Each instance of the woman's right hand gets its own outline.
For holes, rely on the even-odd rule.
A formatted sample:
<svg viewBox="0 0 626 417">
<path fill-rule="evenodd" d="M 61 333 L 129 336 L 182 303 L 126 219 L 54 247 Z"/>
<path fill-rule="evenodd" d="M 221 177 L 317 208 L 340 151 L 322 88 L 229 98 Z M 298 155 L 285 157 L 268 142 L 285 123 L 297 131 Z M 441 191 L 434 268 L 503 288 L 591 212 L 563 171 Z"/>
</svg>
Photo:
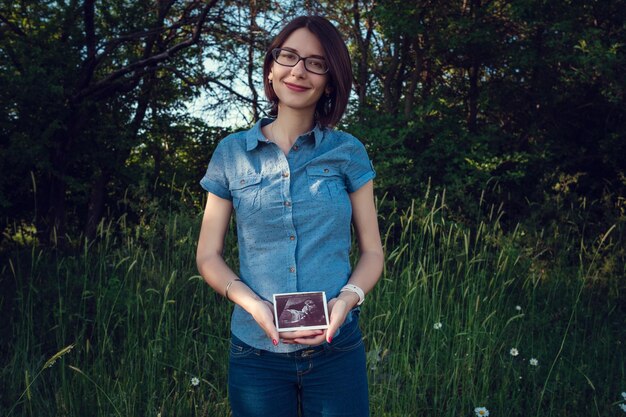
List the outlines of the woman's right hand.
<svg viewBox="0 0 626 417">
<path fill-rule="evenodd" d="M 271 340 L 274 345 L 278 346 L 279 335 L 274 322 L 273 305 L 269 302 L 264 300 L 258 299 L 251 304 L 247 310 L 252 316 L 257 323 Z"/>
</svg>

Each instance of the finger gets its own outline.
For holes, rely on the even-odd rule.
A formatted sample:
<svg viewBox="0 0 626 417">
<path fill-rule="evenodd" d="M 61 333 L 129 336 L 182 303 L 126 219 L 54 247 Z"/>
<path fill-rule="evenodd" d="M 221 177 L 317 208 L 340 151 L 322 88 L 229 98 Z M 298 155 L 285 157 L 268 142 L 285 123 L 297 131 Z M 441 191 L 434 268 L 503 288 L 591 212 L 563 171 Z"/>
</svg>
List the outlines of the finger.
<svg viewBox="0 0 626 417">
<path fill-rule="evenodd" d="M 280 338 L 279 333 L 277 329 L 272 322 L 266 329 L 266 333 L 272 342 L 274 346 L 278 346 L 278 345 Z"/>
<path fill-rule="evenodd" d="M 330 314 L 330 323 L 328 328 L 326 332 L 326 342 L 331 343 L 334 336 L 337 330 L 345 320 L 346 315 L 347 311 L 347 306 L 345 301 L 339 299 L 335 299 L 336 301 Z"/>
<path fill-rule="evenodd" d="M 259 323 L 261 327 L 265 333 L 268 338 L 270 338 L 275 346 L 278 344 L 279 336 L 279 334 L 276 328 L 272 322 L 262 321 L 264 322 Z"/>
<path fill-rule="evenodd" d="M 313 331 L 303 331 L 287 332 L 289 337 L 284 337 L 285 333 L 281 333 L 281 342 L 287 344 L 306 344 L 304 345 L 318 344 L 322 343 L 325 339 L 325 332 L 322 330 L 317 330 Z"/>
<path fill-rule="evenodd" d="M 272 341 L 273 345 L 277 346 L 280 339 L 278 331 L 274 323 L 273 310 L 273 305 L 267 301 L 264 301 L 265 306 L 267 307 L 267 311 L 264 315 L 262 325 L 262 327 L 266 334 Z"/>
<path fill-rule="evenodd" d="M 271 327 L 266 332 L 271 340 L 274 346 L 278 346 L 278 345 L 280 338 L 279 333 L 276 328 L 272 323 Z"/>
<path fill-rule="evenodd" d="M 323 330 L 298 330 L 300 331 L 295 331 L 285 332 L 281 333 L 281 337 L 284 339 L 288 339 L 305 338 L 317 336 L 321 334 L 323 334 Z"/>
<path fill-rule="evenodd" d="M 304 345 L 315 346 L 322 344 L 325 340 L 325 335 L 323 334 L 317 335 L 319 336 L 308 338 L 300 338 L 294 339 L 295 343 Z"/>
</svg>

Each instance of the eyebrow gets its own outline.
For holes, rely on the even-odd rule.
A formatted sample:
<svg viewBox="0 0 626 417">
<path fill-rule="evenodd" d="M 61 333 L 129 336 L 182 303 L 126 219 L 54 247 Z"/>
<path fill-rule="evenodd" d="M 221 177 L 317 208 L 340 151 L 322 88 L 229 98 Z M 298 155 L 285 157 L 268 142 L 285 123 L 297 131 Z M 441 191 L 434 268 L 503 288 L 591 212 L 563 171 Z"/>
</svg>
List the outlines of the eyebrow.
<svg viewBox="0 0 626 417">
<path fill-rule="evenodd" d="M 300 52 L 293 48 L 283 46 L 281 49 L 289 50 L 290 51 L 299 54 L 299 53 Z M 316 58 L 325 60 L 325 58 L 324 56 L 316 55 L 311 55 L 306 57 L 307 58 Z"/>
</svg>

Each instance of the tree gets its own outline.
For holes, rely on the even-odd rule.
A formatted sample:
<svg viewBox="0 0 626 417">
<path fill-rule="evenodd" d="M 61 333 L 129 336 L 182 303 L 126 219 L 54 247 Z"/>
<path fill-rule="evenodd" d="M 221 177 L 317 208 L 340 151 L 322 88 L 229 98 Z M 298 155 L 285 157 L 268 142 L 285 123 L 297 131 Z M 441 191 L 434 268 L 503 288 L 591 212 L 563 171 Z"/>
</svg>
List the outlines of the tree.
<svg viewBox="0 0 626 417">
<path fill-rule="evenodd" d="M 356 103 L 345 126 L 368 144 L 379 172 L 378 184 L 392 197 L 403 199 L 419 196 L 426 182 L 438 189 L 446 188 L 449 203 L 472 218 L 482 198 L 491 203 L 504 202 L 514 221 L 530 214 L 529 200 L 547 206 L 555 198 L 554 187 L 577 191 L 569 194 L 570 205 L 587 198 L 602 199 L 606 218 L 613 218 L 624 190 L 624 162 L 616 157 L 624 147 L 624 97 L 624 79 L 619 77 L 617 68 L 624 63 L 624 20 L 618 11 L 625 5 L 621 0 L 600 3 L 479 0 L 451 1 L 379 1 L 356 0 L 318 3 L 348 37 L 354 61 Z"/>
<path fill-rule="evenodd" d="M 173 170 L 186 179 L 193 178 L 173 168 L 179 151 L 204 143 L 207 154 L 223 131 L 206 126 L 239 112 L 239 128 L 256 120 L 265 113 L 260 67 L 269 42 L 287 20 L 304 11 L 328 16 L 346 37 L 353 58 L 355 94 L 343 127 L 363 139 L 375 160 L 381 189 L 400 202 L 420 196 L 426 183 L 440 190 L 446 187 L 449 204 L 458 208 L 460 218 L 473 217 L 481 201 L 504 202 L 507 209 L 521 217 L 529 214 L 531 200 L 547 206 L 562 198 L 567 188 L 570 204 L 586 197 L 603 200 L 605 210 L 618 210 L 626 184 L 622 154 L 626 135 L 623 76 L 625 33 L 621 12 L 624 0 L 606 2 L 467 0 L 460 2 L 448 0 L 361 0 L 272 2 L 268 0 L 174 1 L 111 1 L 105 9 L 92 0 L 0 2 L 0 88 L 0 159 L 4 175 L 0 179 L 0 205 L 5 220 L 34 220 L 39 231 L 63 233 L 67 224 L 91 236 L 103 213 L 113 211 L 126 190 L 141 181 L 161 186 Z M 189 116 L 184 103 L 202 94 L 214 120 L 202 121 Z M 161 191 L 143 185 L 136 193 L 149 192 L 157 199 Z"/>
<path fill-rule="evenodd" d="M 216 2 L 132 2 L 122 1 L 108 2 L 106 7 L 97 7 L 93 0 L 81 2 L 3 2 L 0 11 L 3 39 L 1 54 L 4 59 L 2 83 L 5 94 L 2 101 L 6 116 L 2 123 L 3 131 L 4 164 L 13 168 L 12 172 L 23 177 L 30 171 L 37 190 L 34 216 L 38 229 L 63 235 L 66 229 L 69 200 L 89 198 L 87 220 L 84 224 L 87 235 L 92 235 L 102 211 L 104 189 L 112 173 L 121 165 L 134 145 L 151 101 L 155 100 L 164 81 L 163 71 L 173 74 L 170 82 L 185 82 L 185 69 L 190 67 L 182 53 L 198 45 L 203 29 L 212 17 L 209 12 L 215 12 Z M 2 200 L 5 208 L 20 209 L 19 198 L 25 194 L 25 187 L 9 189 L 14 183 L 5 180 L 2 184 Z M 28 161 L 18 156 L 24 144 L 19 142 L 28 142 Z"/>
</svg>

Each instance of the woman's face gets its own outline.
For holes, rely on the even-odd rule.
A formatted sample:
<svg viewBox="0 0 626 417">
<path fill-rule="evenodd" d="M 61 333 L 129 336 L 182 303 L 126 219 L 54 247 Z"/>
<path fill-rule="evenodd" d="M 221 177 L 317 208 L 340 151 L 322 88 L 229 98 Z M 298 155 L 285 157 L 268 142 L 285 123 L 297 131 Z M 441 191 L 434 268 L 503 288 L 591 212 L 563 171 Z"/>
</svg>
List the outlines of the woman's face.
<svg viewBox="0 0 626 417">
<path fill-rule="evenodd" d="M 315 112 L 316 105 L 322 94 L 330 92 L 327 86 L 328 74 L 319 75 L 307 71 L 304 66 L 304 61 L 300 60 L 294 67 L 289 67 L 273 62 L 268 77 L 279 100 L 279 111 L 286 107 L 294 109 Z M 325 58 L 323 48 L 317 37 L 305 27 L 295 30 L 280 47 L 294 52 L 301 57 L 320 57 Z"/>
</svg>

